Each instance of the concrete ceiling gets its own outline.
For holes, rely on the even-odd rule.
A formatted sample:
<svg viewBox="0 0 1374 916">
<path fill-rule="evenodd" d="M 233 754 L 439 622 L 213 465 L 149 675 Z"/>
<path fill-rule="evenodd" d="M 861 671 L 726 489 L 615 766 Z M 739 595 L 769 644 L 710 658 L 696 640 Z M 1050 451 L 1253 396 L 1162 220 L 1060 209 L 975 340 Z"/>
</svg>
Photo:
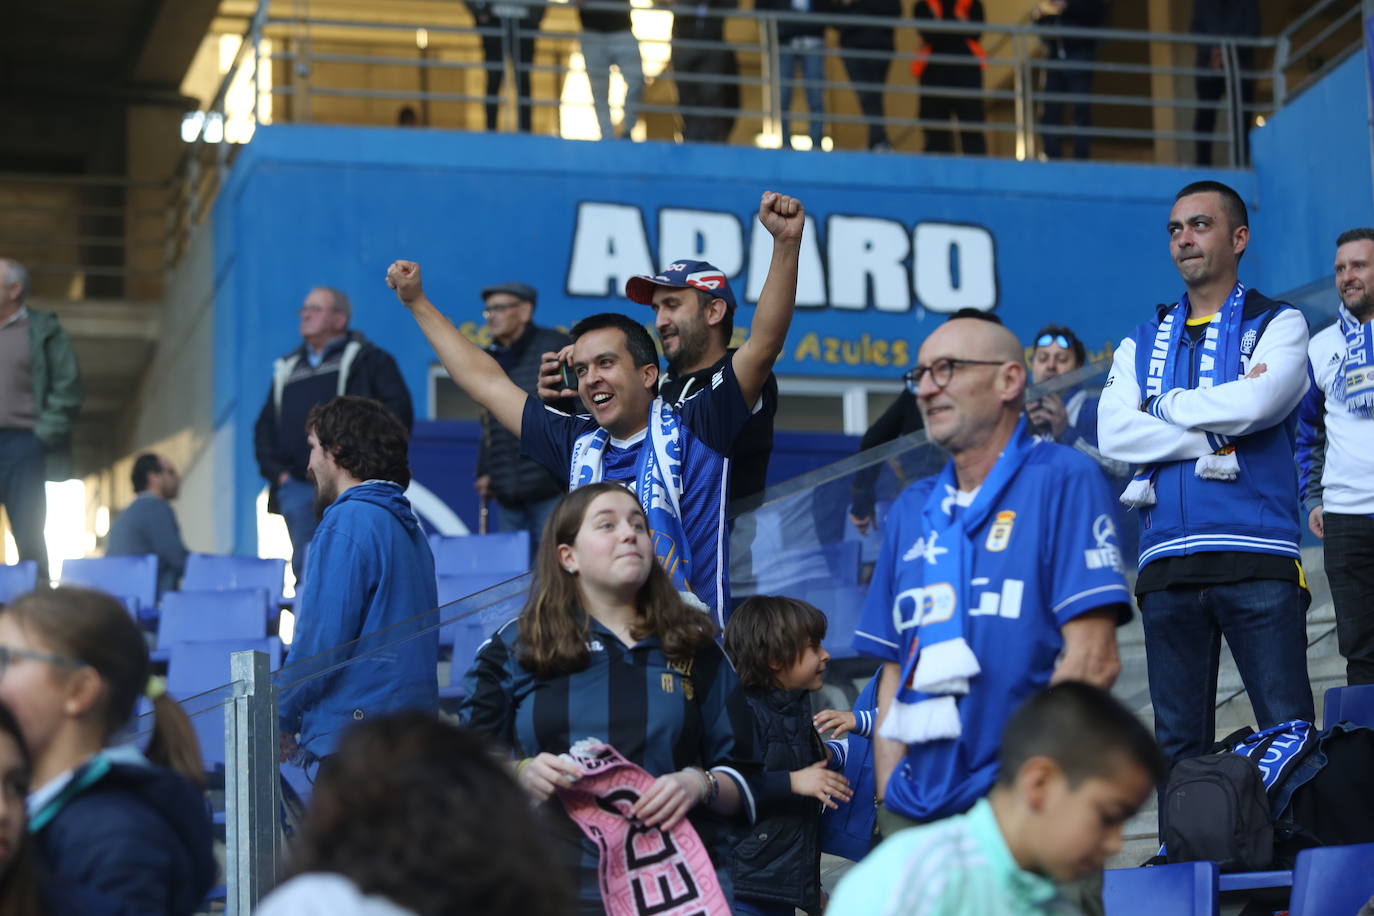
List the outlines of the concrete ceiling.
<svg viewBox="0 0 1374 916">
<path fill-rule="evenodd" d="M 15 94 L 44 93 L 57 104 L 60 95 L 97 96 L 175 92 L 218 7 L 218 0 L 45 0 L 41 3 L 25 3 L 5 16 L 6 51 L 0 58 L 0 84 Z"/>
</svg>

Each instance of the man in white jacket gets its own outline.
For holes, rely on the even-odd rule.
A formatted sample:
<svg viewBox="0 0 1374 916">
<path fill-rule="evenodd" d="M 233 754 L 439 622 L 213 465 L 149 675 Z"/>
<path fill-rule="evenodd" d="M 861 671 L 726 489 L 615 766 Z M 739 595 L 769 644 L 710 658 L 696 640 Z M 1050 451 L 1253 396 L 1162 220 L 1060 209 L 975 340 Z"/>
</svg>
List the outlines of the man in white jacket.
<svg viewBox="0 0 1374 916">
<path fill-rule="evenodd" d="M 1276 302 L 1237 282 L 1238 265 L 1249 239 L 1247 208 L 1233 188 L 1206 180 L 1180 190 L 1168 222 L 1171 254 L 1187 289 L 1177 304 L 1159 307 L 1153 320 L 1137 328 L 1119 347 L 1098 408 L 1101 453 L 1140 468 L 1121 499 L 1140 514 L 1140 555 L 1136 593 L 1141 606 L 1157 740 L 1172 761 L 1202 754 L 1215 741 L 1215 698 L 1221 636 L 1231 648 L 1261 729 L 1292 718 L 1313 719 L 1314 709 L 1306 668 L 1305 610 L 1310 600 L 1299 562 L 1300 523 L 1294 453 L 1297 405 L 1307 389 L 1307 325 L 1302 315 L 1288 304 Z"/>
<path fill-rule="evenodd" d="M 1309 528 L 1324 541 L 1324 561 L 1336 615 L 1338 648 L 1347 661 L 1347 680 L 1350 685 L 1374 683 L 1374 478 L 1374 324 L 1374 228 L 1355 228 L 1342 233 L 1337 240 L 1335 275 L 1341 306 L 1338 321 L 1313 336 L 1309 350 L 1313 384 L 1303 402 L 1299 438 L 1299 456 Z"/>
</svg>

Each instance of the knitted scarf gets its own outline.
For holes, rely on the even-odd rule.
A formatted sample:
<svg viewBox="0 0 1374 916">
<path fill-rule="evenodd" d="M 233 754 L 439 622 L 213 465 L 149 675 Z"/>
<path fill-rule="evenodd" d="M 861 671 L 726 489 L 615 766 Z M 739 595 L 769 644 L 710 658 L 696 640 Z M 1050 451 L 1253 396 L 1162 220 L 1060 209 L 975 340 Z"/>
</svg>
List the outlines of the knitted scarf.
<svg viewBox="0 0 1374 916">
<path fill-rule="evenodd" d="M 1339 323 L 1346 340 L 1346 354 L 1337 370 L 1332 392 L 1336 399 L 1344 403 L 1350 414 L 1363 418 L 1371 418 L 1374 414 L 1374 334 L 1370 330 L 1370 323 L 1360 323 L 1343 304 L 1339 308 Z"/>
<path fill-rule="evenodd" d="M 576 742 L 566 756 L 580 767 L 584 775 L 575 783 L 557 790 L 567 814 L 599 849 L 598 873 L 603 902 L 608 916 L 714 916 L 731 913 L 706 849 L 689 820 L 683 819 L 669 831 L 641 825 L 630 811 L 655 779 L 648 772 L 623 758 L 614 748 L 593 737 Z"/>
</svg>

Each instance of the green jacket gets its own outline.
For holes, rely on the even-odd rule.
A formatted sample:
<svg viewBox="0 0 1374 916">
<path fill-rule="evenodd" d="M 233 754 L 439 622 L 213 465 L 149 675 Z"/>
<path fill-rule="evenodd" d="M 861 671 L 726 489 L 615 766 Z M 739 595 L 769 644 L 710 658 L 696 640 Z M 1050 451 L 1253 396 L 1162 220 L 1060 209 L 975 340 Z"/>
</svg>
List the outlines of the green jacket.
<svg viewBox="0 0 1374 916">
<path fill-rule="evenodd" d="M 70 476 L 71 456 L 71 429 L 84 397 L 78 364 L 69 337 L 53 313 L 29 309 L 30 358 L 32 369 L 32 384 L 36 418 L 34 432 L 48 452 L 48 479 L 61 480 Z"/>
</svg>

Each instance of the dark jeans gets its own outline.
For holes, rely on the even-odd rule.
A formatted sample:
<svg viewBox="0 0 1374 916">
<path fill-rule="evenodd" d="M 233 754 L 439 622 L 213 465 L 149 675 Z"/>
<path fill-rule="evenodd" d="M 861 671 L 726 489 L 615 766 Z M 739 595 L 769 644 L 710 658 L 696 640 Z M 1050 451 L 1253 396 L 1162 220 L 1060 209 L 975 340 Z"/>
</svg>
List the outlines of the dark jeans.
<svg viewBox="0 0 1374 916">
<path fill-rule="evenodd" d="M 482 35 L 483 54 L 486 64 L 486 118 L 488 131 L 496 131 L 499 111 L 499 97 L 504 80 L 506 59 L 511 60 L 518 88 L 517 120 L 520 132 L 529 132 L 531 127 L 531 85 L 530 68 L 533 62 L 535 41 L 534 34 L 539 27 L 535 17 L 498 17 L 484 24 L 483 28 L 498 28 L 499 33 Z"/>
<path fill-rule="evenodd" d="M 524 530 L 530 533 L 531 563 L 535 557 L 545 523 L 553 509 L 562 498 L 561 494 L 544 500 L 520 504 L 508 505 L 493 500 L 496 511 L 496 532 L 512 532 Z"/>
<path fill-rule="evenodd" d="M 779 53 L 779 66 L 781 81 L 781 107 L 784 123 L 783 137 L 784 149 L 789 145 L 792 95 L 796 82 L 794 78 L 797 67 L 801 69 L 802 86 L 809 113 L 809 133 L 813 149 L 819 150 L 824 131 L 824 107 L 822 83 L 825 77 L 824 43 L 822 39 L 812 39 L 821 43 L 814 48 L 799 44 L 784 44 Z"/>
<path fill-rule="evenodd" d="M 735 77 L 739 71 L 734 51 L 692 48 L 673 48 L 672 64 L 681 112 L 683 139 L 690 142 L 728 143 L 737 116 L 695 112 L 693 108 L 715 108 L 736 111 L 740 105 L 739 86 L 734 82 L 698 82 L 685 77 L 696 75 L 723 77 Z"/>
<path fill-rule="evenodd" d="M 985 155 L 987 142 L 981 129 L 984 115 L 982 99 L 976 98 L 957 98 L 929 93 L 924 90 L 959 89 L 976 90 L 981 88 L 982 80 L 980 67 L 974 62 L 968 65 L 946 64 L 932 64 L 926 68 L 920 79 L 922 90 L 919 107 L 919 119 L 946 122 L 957 116 L 962 152 L 967 155 Z M 931 153 L 954 153 L 953 130 L 925 127 L 925 151 Z"/>
<path fill-rule="evenodd" d="M 1350 685 L 1374 683 L 1374 518 L 1325 512 L 1323 517 L 1325 526 L 1324 549 L 1325 568 L 1332 596 L 1336 616 L 1338 649 L 1347 662 L 1347 680 Z"/>
<path fill-rule="evenodd" d="M 297 594 L 303 579 L 303 571 L 307 547 L 314 534 L 318 521 L 314 505 L 315 487 L 309 482 L 291 477 L 278 488 L 278 508 L 285 521 L 292 546 L 292 570 L 297 582 Z"/>
<path fill-rule="evenodd" d="M 1156 739 L 1171 763 L 1205 753 L 1215 741 L 1215 706 L 1221 639 L 1224 635 L 1245 686 L 1260 729 L 1294 718 L 1314 720 L 1315 712 L 1306 664 L 1305 597 L 1297 583 L 1277 580 L 1250 580 L 1231 584 L 1180 587 L 1145 593 L 1140 599 L 1144 629 L 1149 687 L 1154 710 Z"/>
<path fill-rule="evenodd" d="M 1087 96 L 1091 91 L 1093 74 L 1091 70 L 1067 69 L 1048 69 L 1046 73 L 1044 91 L 1048 94 L 1069 94 Z M 1072 104 L 1073 127 L 1085 129 L 1091 126 L 1091 104 L 1085 99 L 1071 103 L 1048 100 L 1044 102 L 1041 124 L 1046 127 L 1060 127 L 1065 105 Z M 1064 139 L 1062 135 L 1047 130 L 1042 133 L 1042 145 L 1048 158 L 1057 158 L 1061 156 Z M 1073 159 L 1088 159 L 1090 154 L 1090 137 L 1085 134 L 1075 134 L 1072 139 Z"/>
<path fill-rule="evenodd" d="M 883 99 L 889 66 L 891 49 L 887 49 L 884 57 L 856 57 L 846 54 L 843 59 L 847 75 L 854 88 L 862 113 L 868 120 L 868 145 L 870 149 L 889 142 L 885 127 Z M 864 49 L 856 48 L 852 50 L 866 53 L 881 49 Z"/>
<path fill-rule="evenodd" d="M 46 453 L 43 444 L 31 430 L 12 428 L 0 429 L 0 504 L 4 505 L 21 561 L 32 560 L 38 564 L 38 580 L 41 585 L 48 580 L 48 562 L 44 533 L 46 514 Z"/>
<path fill-rule="evenodd" d="M 1214 77 L 1197 77 L 1196 82 L 1196 93 L 1198 101 L 1204 105 L 1196 110 L 1194 120 L 1194 132 L 1208 136 L 1214 132 L 1217 119 L 1217 105 L 1225 94 L 1226 82 L 1223 76 Z M 1197 143 L 1197 157 L 1199 165 L 1211 165 L 1213 157 L 1211 139 L 1199 139 Z M 1241 80 L 1242 103 L 1247 106 L 1253 102 L 1254 94 L 1254 80 Z M 1249 134 L 1248 115 L 1240 114 L 1242 121 L 1246 123 L 1242 134 L 1246 137 L 1247 153 L 1249 146 Z M 1240 66 L 1248 69 L 1250 65 L 1242 58 Z"/>
</svg>

